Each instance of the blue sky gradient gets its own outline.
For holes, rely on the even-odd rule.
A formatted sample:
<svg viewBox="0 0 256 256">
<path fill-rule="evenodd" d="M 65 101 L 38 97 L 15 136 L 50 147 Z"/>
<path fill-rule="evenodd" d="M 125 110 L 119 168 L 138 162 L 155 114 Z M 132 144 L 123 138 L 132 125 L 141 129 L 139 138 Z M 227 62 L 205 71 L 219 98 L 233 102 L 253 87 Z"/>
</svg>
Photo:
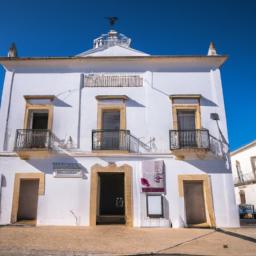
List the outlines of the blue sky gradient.
<svg viewBox="0 0 256 256">
<path fill-rule="evenodd" d="M 118 16 L 120 20 L 115 29 L 132 38 L 132 47 L 151 54 L 181 55 L 206 54 L 211 40 L 213 40 L 219 54 L 229 54 L 229 59 L 221 69 L 228 125 L 231 151 L 256 139 L 256 88 L 255 81 L 256 67 L 255 63 L 256 53 L 256 1 L 250 0 L 158 0 L 109 0 L 105 1 L 69 0 L 1 0 L 0 5 L 0 56 L 6 56 L 9 46 L 13 41 L 17 45 L 19 56 L 25 57 L 46 56 L 72 56 L 91 48 L 93 39 L 109 30 L 109 26 L 104 17 L 109 16 Z M 0 73 L 0 95 L 2 91 L 4 72 L 2 67 Z"/>
</svg>

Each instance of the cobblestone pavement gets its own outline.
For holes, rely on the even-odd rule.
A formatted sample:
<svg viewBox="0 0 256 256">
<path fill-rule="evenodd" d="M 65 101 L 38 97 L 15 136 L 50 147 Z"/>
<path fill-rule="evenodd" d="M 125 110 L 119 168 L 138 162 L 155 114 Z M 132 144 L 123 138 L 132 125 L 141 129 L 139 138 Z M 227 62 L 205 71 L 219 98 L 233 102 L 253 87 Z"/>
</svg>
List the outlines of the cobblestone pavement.
<svg viewBox="0 0 256 256">
<path fill-rule="evenodd" d="M 129 228 L 122 226 L 111 226 L 81 227 L 30 227 L 2 226 L 0 229 L 0 256 L 21 256 L 25 255 L 48 256 L 58 256 L 113 255 L 152 255 L 156 254 L 161 255 L 244 255 L 256 255 L 256 228 L 226 229 L 217 231 L 209 229 L 184 229 L 150 228 Z"/>
</svg>

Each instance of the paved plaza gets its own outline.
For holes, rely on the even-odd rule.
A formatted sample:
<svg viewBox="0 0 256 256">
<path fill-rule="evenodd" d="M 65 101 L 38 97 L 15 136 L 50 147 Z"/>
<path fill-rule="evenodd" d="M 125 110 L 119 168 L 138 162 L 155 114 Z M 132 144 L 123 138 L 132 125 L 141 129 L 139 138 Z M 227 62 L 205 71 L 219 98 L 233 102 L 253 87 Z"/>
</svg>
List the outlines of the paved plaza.
<svg viewBox="0 0 256 256">
<path fill-rule="evenodd" d="M 246 228 L 222 230 L 204 229 L 178 229 L 156 228 L 129 228 L 122 226 L 107 226 L 85 227 L 50 227 L 8 226 L 2 226 L 0 229 L 0 255 L 9 255 L 13 256 L 28 255 L 66 255 L 70 256 L 99 255 L 152 255 L 156 254 L 161 255 L 250 255 L 256 255 L 256 227 Z"/>
</svg>

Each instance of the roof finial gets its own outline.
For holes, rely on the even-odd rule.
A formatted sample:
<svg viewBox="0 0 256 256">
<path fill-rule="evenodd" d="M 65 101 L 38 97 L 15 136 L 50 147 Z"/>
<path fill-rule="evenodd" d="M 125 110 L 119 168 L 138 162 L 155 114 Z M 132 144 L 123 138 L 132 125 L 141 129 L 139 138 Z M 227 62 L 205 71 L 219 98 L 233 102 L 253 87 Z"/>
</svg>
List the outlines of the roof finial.
<svg viewBox="0 0 256 256">
<path fill-rule="evenodd" d="M 17 49 L 15 43 L 12 43 L 8 51 L 8 55 L 6 56 L 13 58 L 19 57 L 18 56 L 18 54 Z"/>
<path fill-rule="evenodd" d="M 118 19 L 118 17 L 112 16 L 108 17 L 105 18 L 108 19 L 109 23 L 111 28 L 114 26 Z"/>
<path fill-rule="evenodd" d="M 206 55 L 211 56 L 217 55 L 217 52 L 214 44 L 213 41 L 211 41 L 209 46 L 208 53 L 208 54 Z"/>
</svg>

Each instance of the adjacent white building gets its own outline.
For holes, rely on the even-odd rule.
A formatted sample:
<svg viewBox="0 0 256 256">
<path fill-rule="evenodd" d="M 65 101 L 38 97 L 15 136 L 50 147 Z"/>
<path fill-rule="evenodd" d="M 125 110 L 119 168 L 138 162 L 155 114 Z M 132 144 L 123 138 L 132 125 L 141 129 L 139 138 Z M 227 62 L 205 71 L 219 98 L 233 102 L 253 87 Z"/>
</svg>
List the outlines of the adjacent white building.
<svg viewBox="0 0 256 256">
<path fill-rule="evenodd" d="M 231 151 L 231 156 L 232 170 L 234 179 L 236 200 L 237 204 L 250 204 L 254 206 L 256 210 L 256 140 L 250 143 L 232 152 Z"/>
<path fill-rule="evenodd" d="M 94 40 L 92 49 L 72 57 L 51 57 L 29 58 L 1 57 L 0 62 L 6 70 L 0 116 L 0 149 L 1 201 L 0 224 L 15 223 L 19 221 L 33 221 L 38 225 L 77 225 L 86 226 L 107 223 L 117 223 L 137 227 L 159 226 L 176 228 L 189 226 L 228 227 L 239 226 L 238 212 L 235 200 L 234 187 L 228 153 L 227 130 L 221 81 L 220 68 L 227 58 L 223 55 L 217 55 L 212 43 L 207 55 L 189 56 L 153 56 L 131 48 L 129 38 L 112 30 L 108 33 Z"/>
</svg>

